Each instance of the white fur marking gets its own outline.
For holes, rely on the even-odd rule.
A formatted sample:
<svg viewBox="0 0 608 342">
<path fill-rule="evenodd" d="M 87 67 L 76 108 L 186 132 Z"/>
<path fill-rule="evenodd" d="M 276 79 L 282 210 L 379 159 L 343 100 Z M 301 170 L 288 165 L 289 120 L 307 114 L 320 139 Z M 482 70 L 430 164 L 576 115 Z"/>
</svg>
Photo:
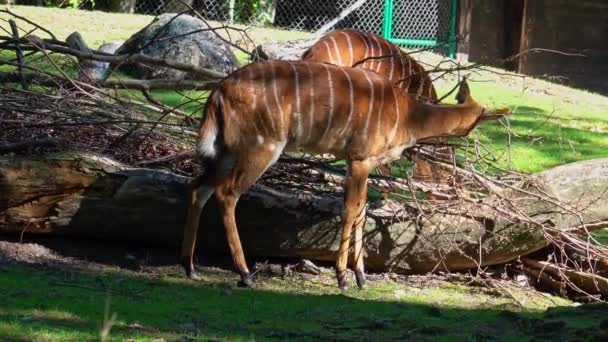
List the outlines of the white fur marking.
<svg viewBox="0 0 608 342">
<path fill-rule="evenodd" d="M 396 56 L 390 58 L 390 67 L 388 79 L 392 81 L 394 68 L 394 63 Z M 398 51 L 394 53 L 398 54 Z"/>
<path fill-rule="evenodd" d="M 262 70 L 262 74 L 263 78 L 262 87 L 263 100 L 265 107 L 267 117 L 268 116 L 270 124 L 272 129 L 270 133 L 271 134 L 275 133 L 276 131 L 274 120 L 271 109 L 269 105 L 267 97 L 266 84 L 266 79 L 263 70 L 263 68 L 259 68 Z"/>
<path fill-rule="evenodd" d="M 399 123 L 400 116 L 399 103 L 399 98 L 397 97 L 397 93 L 398 89 L 395 89 L 393 86 L 392 91 L 394 96 L 395 106 L 395 113 L 396 117 L 395 122 L 391 131 L 389 134 L 387 141 L 387 146 L 390 145 L 395 137 Z"/>
<path fill-rule="evenodd" d="M 365 45 L 365 50 L 363 58 L 364 59 L 368 57 L 369 47 L 366 37 L 367 36 L 361 35 L 360 36 L 362 40 Z"/>
<path fill-rule="evenodd" d="M 338 135 L 340 137 L 347 131 L 354 115 L 354 93 L 353 84 L 350 76 L 347 71 L 343 68 L 339 69 L 344 73 L 346 77 L 349 84 L 349 94 L 350 102 L 349 106 L 350 106 L 348 117 L 346 122 L 343 128 Z M 345 143 L 345 139 L 343 139 L 344 141 Z"/>
<path fill-rule="evenodd" d="M 295 85 L 295 98 L 296 102 L 294 115 L 297 121 L 295 141 L 296 146 L 297 146 L 302 135 L 302 116 L 301 112 L 300 93 L 299 75 L 296 67 L 294 64 L 290 64 L 292 68 L 294 73 Z"/>
<path fill-rule="evenodd" d="M 341 32 L 346 38 L 349 50 L 349 63 L 348 67 L 352 67 L 353 63 L 353 57 L 354 57 L 352 45 L 351 39 L 349 35 L 345 32 Z"/>
<path fill-rule="evenodd" d="M 285 133 L 283 120 L 284 120 L 282 108 L 281 103 L 279 102 L 277 90 L 275 66 L 274 63 L 271 67 L 272 72 L 272 76 L 273 90 L 275 100 L 278 111 L 279 119 L 279 137 L 283 138 Z"/>
<path fill-rule="evenodd" d="M 378 36 L 373 35 L 372 37 L 377 44 L 378 48 L 378 57 L 379 57 L 383 55 L 383 52 L 379 41 L 377 37 Z M 382 63 L 382 59 L 378 58 L 376 66 L 375 71 L 378 72 Z"/>
<path fill-rule="evenodd" d="M 199 155 L 205 157 L 212 158 L 216 156 L 215 142 L 217 137 L 217 132 L 216 128 L 213 128 L 213 131 L 201 138 L 197 146 Z"/>
<path fill-rule="evenodd" d="M 264 137 L 261 135 L 257 135 L 257 143 L 258 145 L 262 145 L 264 142 Z"/>
<path fill-rule="evenodd" d="M 334 111 L 334 92 L 332 79 L 330 70 L 327 64 L 323 65 L 327 73 L 329 93 L 329 99 L 328 118 L 328 122 L 325 130 L 320 140 L 320 141 L 324 141 L 325 138 L 329 131 L 330 130 L 333 119 Z"/>
<path fill-rule="evenodd" d="M 332 63 L 336 63 L 331 52 L 331 50 L 327 41 L 324 41 L 323 43 L 326 49 L 328 56 L 328 57 L 331 62 Z"/>
<path fill-rule="evenodd" d="M 381 90 L 381 103 L 378 111 L 377 130 L 377 135 L 378 137 L 382 136 L 381 127 L 382 115 L 384 107 L 384 100 L 385 95 L 384 92 L 384 88 L 382 85 Z"/>
<path fill-rule="evenodd" d="M 270 151 L 274 150 L 274 154 L 272 158 L 261 173 L 262 174 L 272 165 L 278 160 L 281 154 L 287 143 L 287 140 L 279 141 L 277 145 L 273 144 L 275 143 L 271 143 L 267 146 Z"/>
<path fill-rule="evenodd" d="M 405 69 L 403 57 L 400 58 L 401 71 L 399 80 L 403 80 L 405 73 Z M 403 83 L 404 85 L 404 82 L 400 82 L 399 85 L 400 88 L 404 88 Z"/>
<path fill-rule="evenodd" d="M 341 54 L 340 54 L 338 46 L 336 41 L 334 37 L 332 35 L 330 38 L 331 42 L 332 41 L 336 55 L 336 56 L 338 60 L 338 65 L 343 65 L 342 62 Z"/>
<path fill-rule="evenodd" d="M 312 70 L 308 64 L 306 64 L 306 68 L 308 69 L 310 75 L 309 80 L 310 84 L 309 87 L 310 91 L 309 104 L 310 107 L 309 112 L 309 122 L 308 132 L 306 140 L 307 144 L 311 139 L 314 127 L 314 107 L 315 103 L 314 90 L 314 77 Z"/>
<path fill-rule="evenodd" d="M 367 80 L 369 85 L 370 85 L 370 94 L 368 111 L 366 117 L 366 122 L 364 127 L 364 131 L 363 132 L 366 139 L 368 135 L 369 125 L 369 124 L 373 107 L 373 104 L 375 100 L 374 95 L 374 90 L 372 81 L 370 79 L 367 71 L 363 71 L 364 75 Z"/>
<path fill-rule="evenodd" d="M 370 57 L 375 57 L 375 54 L 374 45 L 370 37 L 370 43 L 369 41 L 370 49 Z M 372 64 L 377 60 L 374 59 L 370 59 L 369 61 L 370 67 L 369 66 L 370 70 L 372 68 Z"/>
<path fill-rule="evenodd" d="M 197 201 L 196 199 L 198 210 L 202 211 L 205 205 L 214 192 L 215 191 L 213 187 L 205 186 L 200 186 L 197 190 Z"/>
<path fill-rule="evenodd" d="M 250 86 L 252 91 L 253 99 L 252 107 L 252 111 L 255 112 L 257 108 L 257 99 L 256 88 L 254 84 L 253 83 L 253 73 L 252 69 L 254 69 L 250 67 L 248 70 L 250 82 Z"/>
</svg>

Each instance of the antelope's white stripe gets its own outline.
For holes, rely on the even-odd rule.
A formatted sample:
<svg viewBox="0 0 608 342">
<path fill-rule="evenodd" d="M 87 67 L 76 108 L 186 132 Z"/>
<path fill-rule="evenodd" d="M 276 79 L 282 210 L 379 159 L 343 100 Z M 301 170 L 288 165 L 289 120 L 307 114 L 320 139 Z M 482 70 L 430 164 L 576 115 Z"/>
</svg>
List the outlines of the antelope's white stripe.
<svg viewBox="0 0 608 342">
<path fill-rule="evenodd" d="M 408 76 L 408 90 L 410 86 L 412 81 L 412 64 L 413 64 L 411 60 L 409 58 L 408 61 L 408 67 L 409 71 Z"/>
<path fill-rule="evenodd" d="M 342 57 L 339 50 L 338 45 L 334 37 L 332 35 L 330 38 L 333 43 L 334 48 L 338 62 L 338 65 L 343 65 L 342 62 Z"/>
<path fill-rule="evenodd" d="M 376 130 L 377 132 L 377 136 L 380 137 L 382 136 L 381 127 L 382 115 L 384 107 L 385 95 L 384 86 L 382 86 L 381 88 L 380 86 L 381 92 L 381 99 L 379 109 L 377 112 L 378 113 L 377 126 Z"/>
<path fill-rule="evenodd" d="M 276 129 L 273 116 L 272 115 L 272 111 L 268 102 L 267 95 L 267 80 L 265 76 L 264 69 L 265 68 L 258 68 L 262 70 L 262 78 L 263 76 L 262 88 L 263 100 L 267 116 L 271 125 L 271 132 L 268 133 L 271 134 L 271 135 L 276 132 Z"/>
<path fill-rule="evenodd" d="M 397 54 L 397 56 L 391 57 L 390 58 L 390 66 L 388 79 L 392 81 L 393 80 L 394 64 L 395 60 L 399 54 L 398 50 L 393 52 L 389 47 L 389 51 L 391 51 L 391 54 Z"/>
<path fill-rule="evenodd" d="M 296 135 L 295 140 L 297 146 L 302 135 L 302 115 L 301 111 L 300 92 L 299 75 L 295 64 L 290 64 L 292 68 L 294 73 L 295 89 L 295 110 L 294 115 L 297 121 Z"/>
<path fill-rule="evenodd" d="M 367 138 L 368 134 L 370 120 L 373 107 L 373 104 L 375 100 L 374 95 L 374 91 L 373 84 L 369 77 L 369 72 L 367 71 L 363 71 L 364 75 L 367 80 L 369 85 L 370 85 L 370 94 L 368 111 L 366 117 L 366 122 L 364 126 L 364 137 Z"/>
<path fill-rule="evenodd" d="M 274 97 L 276 104 L 278 112 L 279 120 L 279 138 L 283 138 L 284 133 L 285 133 L 283 120 L 284 120 L 282 107 L 278 97 L 275 66 L 274 63 L 271 67 L 273 88 Z"/>
<path fill-rule="evenodd" d="M 399 124 L 400 116 L 399 99 L 396 93 L 400 90 L 397 88 L 393 87 L 391 88 L 393 93 L 395 106 L 395 122 L 391 131 L 388 136 L 387 142 L 387 146 L 391 144 L 391 143 L 395 137 Z"/>
<path fill-rule="evenodd" d="M 343 128 L 338 135 L 338 137 L 341 137 L 348 129 L 353 118 L 354 114 L 354 90 L 352 81 L 350 76 L 343 67 L 339 69 L 343 72 L 347 79 L 349 86 L 349 93 L 350 107 L 348 117 L 346 122 Z M 346 140 L 343 141 L 346 142 Z"/>
<path fill-rule="evenodd" d="M 370 46 L 370 56 L 368 57 L 375 57 L 375 54 L 374 45 L 370 38 L 369 44 Z M 370 67 L 369 66 L 370 70 L 375 60 L 374 59 L 370 59 L 369 61 Z"/>
<path fill-rule="evenodd" d="M 360 37 L 365 45 L 365 51 L 362 59 L 364 59 L 368 57 L 369 50 L 369 46 L 367 40 L 367 38 L 363 35 L 360 36 Z"/>
<path fill-rule="evenodd" d="M 403 58 L 400 58 L 401 71 L 399 80 L 403 80 L 405 75 L 405 71 L 404 60 Z M 404 85 L 404 81 L 403 81 L 399 83 L 399 87 L 402 88 L 404 88 L 403 83 Z"/>
<path fill-rule="evenodd" d="M 251 84 L 250 85 L 253 99 L 252 108 L 252 112 L 255 112 L 257 109 L 257 99 L 258 97 L 256 93 L 256 86 L 254 82 L 253 72 L 253 68 L 249 67 L 251 68 L 247 68 L 250 81 Z"/>
<path fill-rule="evenodd" d="M 353 60 L 354 56 L 353 51 L 351 39 L 349 35 L 345 32 L 342 32 L 342 33 L 346 38 L 349 50 L 349 67 L 352 67 L 354 61 Z"/>
<path fill-rule="evenodd" d="M 378 48 L 378 56 L 379 57 L 383 56 L 384 52 L 380 43 L 377 36 L 374 35 L 372 36 L 377 44 Z M 379 72 L 380 66 L 382 65 L 383 61 L 383 59 L 382 58 L 378 58 L 375 71 L 378 72 Z"/>
<path fill-rule="evenodd" d="M 327 64 L 323 64 L 324 68 L 326 69 L 328 82 L 329 94 L 328 120 L 326 128 L 320 140 L 321 141 L 323 141 L 330 130 L 333 119 L 334 111 L 334 94 L 333 83 L 332 79 L 331 72 Z"/>
<path fill-rule="evenodd" d="M 314 76 L 312 71 L 309 65 L 305 64 L 307 69 L 309 73 L 309 80 L 310 84 L 308 88 L 310 89 L 309 106 L 309 119 L 308 132 L 306 140 L 306 144 L 310 141 L 314 127 L 314 103 L 315 105 L 314 89 L 315 85 L 314 84 Z"/>
<path fill-rule="evenodd" d="M 328 57 L 332 64 L 335 64 L 336 62 L 336 60 L 334 60 L 331 50 L 327 41 L 323 41 L 323 43 L 326 49 L 328 56 Z"/>
</svg>

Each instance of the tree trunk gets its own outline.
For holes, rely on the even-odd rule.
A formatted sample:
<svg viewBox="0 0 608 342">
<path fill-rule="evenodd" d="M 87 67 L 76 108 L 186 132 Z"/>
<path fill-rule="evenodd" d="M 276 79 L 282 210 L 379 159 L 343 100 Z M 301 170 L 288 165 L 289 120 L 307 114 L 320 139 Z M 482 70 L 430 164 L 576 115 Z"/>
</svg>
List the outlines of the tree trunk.
<svg viewBox="0 0 608 342">
<path fill-rule="evenodd" d="M 167 13 L 180 13 L 189 10 L 189 7 L 186 5 L 192 6 L 194 2 L 194 0 L 181 0 L 184 2 L 180 2 L 179 0 L 172 0 L 174 1 L 170 1 L 165 5 L 164 12 Z"/>
<path fill-rule="evenodd" d="M 159 170 L 128 167 L 110 159 L 85 153 L 65 153 L 40 157 L 18 158 L 0 157 L 0 233 L 20 234 L 24 233 L 127 240 L 173 246 L 180 245 L 185 213 L 189 178 Z M 550 222 L 558 231 L 581 224 L 578 216 L 563 213 L 557 206 L 511 190 L 504 190 L 497 196 L 491 196 L 479 204 L 462 203 L 457 208 L 472 218 L 438 213 L 417 221 L 398 213 L 404 206 L 390 201 L 370 205 L 365 231 L 366 261 L 367 268 L 379 271 L 390 270 L 403 273 L 416 273 L 434 270 L 458 270 L 505 262 L 547 246 L 543 231 L 538 225 L 511 223 L 489 208 L 501 206 L 506 198 L 538 222 Z M 314 260 L 333 261 L 338 248 L 342 194 L 322 197 L 308 194 L 279 192 L 259 185 L 242 196 L 237 207 L 237 219 L 246 256 L 281 257 L 302 257 Z M 608 185 L 608 159 L 599 159 L 559 167 L 539 174 L 533 178 L 543 191 L 561 201 L 589 205 L 580 215 L 585 223 L 608 219 L 608 200 L 600 198 Z M 222 225 L 213 198 L 204 209 L 198 246 L 209 251 L 226 253 L 227 246 Z M 534 191 L 529 184 L 526 189 Z"/>
<path fill-rule="evenodd" d="M 124 13 L 128 13 L 132 14 L 135 10 L 136 0 L 103 0 L 96 5 L 96 9 L 109 12 Z"/>
</svg>

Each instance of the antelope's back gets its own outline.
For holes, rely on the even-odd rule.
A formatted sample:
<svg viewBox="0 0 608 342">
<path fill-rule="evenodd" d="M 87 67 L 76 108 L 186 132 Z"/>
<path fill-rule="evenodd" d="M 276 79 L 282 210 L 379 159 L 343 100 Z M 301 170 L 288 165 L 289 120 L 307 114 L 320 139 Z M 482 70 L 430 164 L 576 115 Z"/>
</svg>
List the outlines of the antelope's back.
<svg viewBox="0 0 608 342">
<path fill-rule="evenodd" d="M 285 143 L 288 150 L 300 150 L 315 153 L 331 153 L 342 155 L 352 148 L 368 148 L 362 152 L 369 153 L 375 148 L 376 143 L 385 145 L 390 137 L 395 137 L 399 110 L 399 96 L 404 94 L 387 79 L 374 72 L 360 68 L 346 68 L 328 64 L 297 61 L 265 61 L 252 63 L 236 71 L 222 81 L 218 89 L 222 107 L 225 143 L 228 147 L 233 146 L 253 145 L 270 142 Z"/>
<path fill-rule="evenodd" d="M 323 62 L 343 66 L 354 66 L 371 70 L 395 82 L 402 80 L 398 85 L 410 93 L 434 100 L 438 98 L 431 80 L 422 66 L 407 54 L 393 44 L 382 38 L 373 34 L 352 30 L 336 30 L 328 33 L 322 37 L 302 55 L 301 60 L 313 62 Z"/>
</svg>

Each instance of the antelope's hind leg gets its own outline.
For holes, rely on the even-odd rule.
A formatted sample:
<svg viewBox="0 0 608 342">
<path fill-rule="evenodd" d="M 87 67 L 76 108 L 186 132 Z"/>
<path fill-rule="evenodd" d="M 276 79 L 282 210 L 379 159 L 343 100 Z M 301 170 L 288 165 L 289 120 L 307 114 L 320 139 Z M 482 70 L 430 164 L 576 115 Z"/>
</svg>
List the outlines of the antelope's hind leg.
<svg viewBox="0 0 608 342">
<path fill-rule="evenodd" d="M 356 219 L 354 228 L 355 232 L 354 237 L 354 271 L 356 278 L 357 284 L 359 288 L 364 288 L 366 285 L 364 266 L 363 234 L 363 228 L 365 224 L 366 217 L 365 212 L 365 204 Z M 367 197 L 367 190 L 365 195 Z"/>
<path fill-rule="evenodd" d="M 215 192 L 219 207 L 222 217 L 227 239 L 233 260 L 240 274 L 241 278 L 239 285 L 249 287 L 253 285 L 249 270 L 247 266 L 238 231 L 235 215 L 235 209 L 240 195 L 248 190 L 259 178 L 266 170 L 271 165 L 277 160 L 285 144 L 267 143 L 241 151 L 235 160 L 235 165 L 231 172 L 220 180 L 215 188 Z"/>
<path fill-rule="evenodd" d="M 193 257 L 201 212 L 206 203 L 214 192 L 214 186 L 212 183 L 213 176 L 208 173 L 193 180 L 190 193 L 187 212 L 186 221 L 183 237 L 181 255 L 181 263 L 184 268 L 188 278 L 196 280 L 200 279 L 195 270 L 193 263 Z"/>
<path fill-rule="evenodd" d="M 342 233 L 336 266 L 336 273 L 339 289 L 346 289 L 346 271 L 348 259 L 349 246 L 352 230 L 355 229 L 355 246 L 354 250 L 355 270 L 358 285 L 361 289 L 365 284 L 365 277 L 363 265 L 362 234 L 362 230 L 365 219 L 365 209 L 367 198 L 367 178 L 372 167 L 370 161 L 365 160 L 361 161 L 348 161 L 348 174 L 345 182 L 343 211 L 342 216 Z"/>
</svg>

